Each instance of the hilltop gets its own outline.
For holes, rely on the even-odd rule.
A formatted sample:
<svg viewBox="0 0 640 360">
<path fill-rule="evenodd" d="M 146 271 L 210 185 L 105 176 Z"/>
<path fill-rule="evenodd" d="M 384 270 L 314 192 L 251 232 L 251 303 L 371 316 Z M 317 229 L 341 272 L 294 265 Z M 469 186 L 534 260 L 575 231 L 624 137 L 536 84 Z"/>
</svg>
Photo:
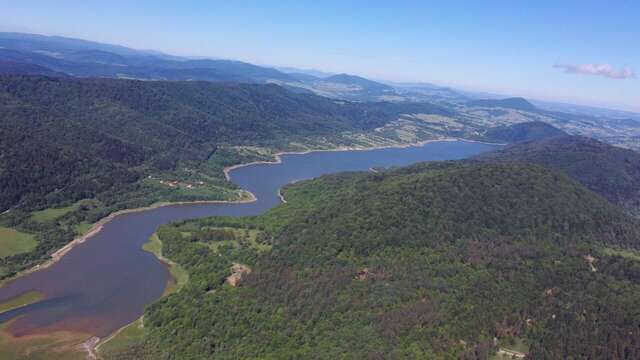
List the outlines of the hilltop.
<svg viewBox="0 0 640 360">
<path fill-rule="evenodd" d="M 508 143 L 516 143 L 539 140 L 559 136 L 567 135 L 565 132 L 549 124 L 539 121 L 534 121 L 505 126 L 500 126 L 487 129 L 484 135 L 488 140 L 497 142 Z"/>
<path fill-rule="evenodd" d="M 565 135 L 518 144 L 478 157 L 479 160 L 494 162 L 529 163 L 537 164 L 563 172 L 614 203 L 635 211 L 640 208 L 640 153 L 632 150 L 615 147 L 591 138 Z"/>
</svg>

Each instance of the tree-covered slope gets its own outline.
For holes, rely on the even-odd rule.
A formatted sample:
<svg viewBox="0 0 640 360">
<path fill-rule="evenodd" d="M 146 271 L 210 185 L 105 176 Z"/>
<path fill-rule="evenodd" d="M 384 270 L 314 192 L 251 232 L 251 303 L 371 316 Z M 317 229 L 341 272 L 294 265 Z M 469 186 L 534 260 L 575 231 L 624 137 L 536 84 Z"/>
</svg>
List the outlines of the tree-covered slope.
<svg viewBox="0 0 640 360">
<path fill-rule="evenodd" d="M 501 150 L 477 157 L 483 161 L 502 162 L 534 163 L 563 172 L 580 182 L 593 191 L 613 202 L 633 210 L 640 208 L 640 153 L 627 149 L 612 146 L 594 139 L 578 136 L 560 136 L 514 145 Z"/>
<path fill-rule="evenodd" d="M 183 265 L 190 273 L 190 283 L 181 291 L 151 306 L 145 314 L 146 339 L 112 357 L 143 356 L 174 359 L 241 358 L 415 358 L 486 359 L 499 349 L 525 343 L 532 359 L 595 358 L 633 359 L 639 355 L 640 262 L 620 250 L 638 248 L 640 224 L 619 209 L 564 175 L 531 165 L 456 163 L 419 165 L 380 173 L 339 174 L 290 185 L 283 191 L 288 202 L 255 219 L 212 218 L 161 227 L 159 232 L 166 256 Z M 261 249 L 244 237 L 230 243 L 213 232 L 222 227 L 239 227 L 263 232 Z M 250 267 L 235 288 L 225 282 L 234 262 Z"/>
<path fill-rule="evenodd" d="M 113 181 L 135 181 L 135 176 L 124 174 L 134 167 L 173 169 L 180 165 L 197 166 L 213 155 L 219 144 L 244 145 L 281 145 L 288 139 L 316 136 L 330 136 L 343 131 L 355 131 L 374 128 L 396 118 L 399 111 L 397 105 L 337 103 L 326 98 L 292 93 L 279 87 L 242 84 L 217 84 L 201 82 L 149 82 L 103 79 L 73 79 L 15 76 L 0 77 L 0 107 L 4 115 L 0 118 L 0 146 L 5 149 L 0 161 L 0 184 L 4 190 L 0 202 L 0 211 L 25 201 L 40 198 L 59 188 L 70 193 L 73 186 L 92 187 L 70 197 L 93 195 L 103 187 L 104 176 L 119 168 L 123 178 L 116 175 Z"/>
<path fill-rule="evenodd" d="M 374 104 L 341 102 L 313 95 L 291 93 L 280 86 L 205 82 L 174 82 L 30 76 L 0 76 L 0 214 L 0 224 L 35 235 L 39 241 L 36 251 L 0 260 L 0 277 L 10 276 L 16 271 L 35 264 L 82 232 L 88 226 L 113 211 L 144 206 L 163 201 L 219 200 L 239 198 L 238 189 L 226 181 L 222 170 L 225 166 L 256 160 L 269 160 L 271 153 L 290 149 L 291 144 L 306 144 L 314 141 L 330 143 L 345 132 L 356 134 L 374 129 L 396 119 L 403 112 L 441 112 L 440 108 L 427 104 Z M 36 210 L 68 207 L 73 210 L 60 217 L 44 223 L 33 219 L 31 213 Z"/>
<path fill-rule="evenodd" d="M 484 135 L 489 141 L 508 143 L 515 143 L 539 140 L 560 136 L 567 135 L 565 132 L 549 124 L 539 121 L 529 122 L 519 123 L 507 126 L 500 126 L 487 129 Z"/>
</svg>

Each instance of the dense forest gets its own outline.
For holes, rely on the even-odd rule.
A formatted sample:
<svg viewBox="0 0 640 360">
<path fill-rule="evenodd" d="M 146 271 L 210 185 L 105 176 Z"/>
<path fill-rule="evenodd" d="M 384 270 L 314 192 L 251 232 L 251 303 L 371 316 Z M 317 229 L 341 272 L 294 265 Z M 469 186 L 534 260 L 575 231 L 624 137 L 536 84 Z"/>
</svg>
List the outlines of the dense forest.
<svg viewBox="0 0 640 360">
<path fill-rule="evenodd" d="M 533 121 L 504 126 L 499 126 L 487 129 L 484 135 L 487 139 L 495 142 L 510 143 L 516 143 L 533 141 L 545 139 L 553 137 L 567 135 L 565 132 L 549 124 L 539 121 Z"/>
<path fill-rule="evenodd" d="M 341 131 L 370 129 L 383 125 L 404 111 L 438 112 L 443 110 L 428 104 L 399 105 L 382 103 L 370 104 L 340 102 L 316 96 L 292 93 L 274 85 L 220 84 L 201 82 L 149 82 L 107 79 L 72 79 L 16 76 L 0 77 L 0 106 L 3 111 L 0 125 L 2 148 L 12 152 L 2 158 L 2 176 L 0 184 L 4 190 L 0 202 L 0 211 L 21 202 L 34 202 L 56 189 L 65 188 L 67 198 L 87 195 L 69 188 L 84 185 L 85 177 L 97 181 L 94 192 L 100 192 L 106 173 L 114 181 L 131 182 L 132 176 L 126 172 L 132 167 L 144 166 L 154 170 L 174 169 L 179 165 L 198 166 L 214 154 L 219 144 L 248 145 L 282 145 L 288 139 L 310 136 L 329 136 Z"/>
<path fill-rule="evenodd" d="M 512 145 L 502 150 L 482 155 L 477 158 L 483 161 L 497 162 L 530 163 L 537 164 L 550 168 L 561 171 L 580 182 L 588 188 L 615 203 L 635 212 L 640 211 L 640 153 L 630 150 L 612 146 L 591 138 L 566 135 L 568 136 L 554 136 L 544 139 Z"/>
<path fill-rule="evenodd" d="M 105 355 L 109 358 L 189 359 L 286 358 L 348 358 L 359 359 L 412 358 L 487 359 L 500 350 L 516 346 L 534 359 L 632 359 L 640 357 L 640 263 L 638 254 L 640 222 L 563 174 L 533 165 L 505 164 L 481 164 L 465 161 L 418 165 L 376 173 L 344 173 L 288 185 L 283 192 L 288 202 L 256 218 L 211 218 L 163 226 L 159 231 L 165 256 L 183 265 L 190 274 L 189 284 L 180 291 L 147 308 L 144 319 L 146 337 L 129 347 Z M 260 240 L 248 241 L 245 237 L 230 241 L 230 227 L 261 233 Z M 239 281 L 229 282 L 239 269 L 245 269 Z"/>
<path fill-rule="evenodd" d="M 222 167 L 257 159 L 270 159 L 269 155 L 239 153 L 233 149 L 237 146 L 260 146 L 276 150 L 286 150 L 289 143 L 303 143 L 312 138 L 329 138 L 345 131 L 355 132 L 373 129 L 395 119 L 403 112 L 448 113 L 439 107 L 429 104 L 354 103 L 333 100 L 313 95 L 293 93 L 275 85 L 235 84 L 199 82 L 151 82 L 128 80 L 30 76 L 0 76 L 0 148 L 4 149 L 0 157 L 0 213 L 11 210 L 0 217 L 0 225 L 15 228 L 38 236 L 38 248 L 32 252 L 0 260 L 0 277 L 10 276 L 19 270 L 34 264 L 72 239 L 79 224 L 90 224 L 116 210 L 142 206 L 161 201 L 238 199 L 238 190 L 224 179 Z M 54 221 L 42 222 L 33 221 L 31 213 L 35 210 L 72 206 L 74 211 Z"/>
</svg>

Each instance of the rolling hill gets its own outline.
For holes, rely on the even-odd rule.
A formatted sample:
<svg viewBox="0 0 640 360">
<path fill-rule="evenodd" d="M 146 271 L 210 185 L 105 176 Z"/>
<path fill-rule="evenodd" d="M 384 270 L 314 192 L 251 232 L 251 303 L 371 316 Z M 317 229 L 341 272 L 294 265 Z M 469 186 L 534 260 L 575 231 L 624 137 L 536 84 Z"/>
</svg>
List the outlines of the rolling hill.
<svg viewBox="0 0 640 360">
<path fill-rule="evenodd" d="M 549 124 L 539 121 L 520 123 L 512 125 L 495 127 L 487 129 L 484 135 L 488 140 L 497 142 L 510 143 L 516 143 L 532 141 L 544 139 L 552 137 L 567 135 L 565 132 Z"/>
<path fill-rule="evenodd" d="M 494 107 L 507 108 L 517 110 L 527 111 L 534 112 L 538 110 L 535 106 L 523 98 L 517 97 L 512 98 L 498 99 L 488 99 L 474 100 L 469 102 L 467 106 L 476 107 Z"/>
<path fill-rule="evenodd" d="M 579 181 L 588 188 L 606 198 L 612 202 L 634 211 L 640 210 L 640 153 L 632 150 L 615 147 L 593 139 L 579 136 L 572 136 L 564 135 L 518 144 L 478 157 L 483 161 L 539 164 L 546 167 L 560 171 Z"/>
<path fill-rule="evenodd" d="M 0 75 L 39 75 L 56 77 L 57 76 L 66 76 L 65 74 L 54 71 L 43 66 L 25 63 L 18 62 L 10 60 L 0 60 Z"/>
</svg>

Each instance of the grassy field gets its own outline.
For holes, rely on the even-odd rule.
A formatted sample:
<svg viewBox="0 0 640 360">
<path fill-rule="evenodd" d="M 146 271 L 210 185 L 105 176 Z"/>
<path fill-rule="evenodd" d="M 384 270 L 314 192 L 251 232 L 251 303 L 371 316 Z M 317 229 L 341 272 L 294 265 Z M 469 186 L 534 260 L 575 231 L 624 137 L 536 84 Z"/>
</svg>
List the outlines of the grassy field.
<svg viewBox="0 0 640 360">
<path fill-rule="evenodd" d="M 76 208 L 76 205 L 66 206 L 68 207 L 56 208 L 52 208 L 46 209 L 39 211 L 33 212 L 31 217 L 34 221 L 41 222 L 47 222 L 52 221 L 72 211 Z"/>
<path fill-rule="evenodd" d="M 41 299 L 42 295 L 35 291 L 31 291 L 0 304 L 0 313 L 20 307 L 28 304 L 33 303 Z"/>
<path fill-rule="evenodd" d="M 92 228 L 94 224 L 90 223 L 83 222 L 78 224 L 77 223 L 74 227 L 74 230 L 80 235 L 84 235 Z"/>
<path fill-rule="evenodd" d="M 257 236 L 262 231 L 253 229 L 247 229 L 228 227 L 215 228 L 215 229 L 232 230 L 234 234 L 235 239 L 231 240 L 217 241 L 206 243 L 214 252 L 218 252 L 218 249 L 222 246 L 231 246 L 237 249 L 241 248 L 243 244 L 246 245 L 260 253 L 271 250 L 272 246 L 267 244 L 262 244 L 257 241 Z M 183 232 L 183 236 L 191 236 L 191 233 Z"/>
<path fill-rule="evenodd" d="M 34 249 L 37 245 L 37 241 L 33 235 L 21 232 L 14 229 L 4 227 L 0 227 L 0 258 L 2 258 L 16 254 L 28 252 Z"/>
</svg>

